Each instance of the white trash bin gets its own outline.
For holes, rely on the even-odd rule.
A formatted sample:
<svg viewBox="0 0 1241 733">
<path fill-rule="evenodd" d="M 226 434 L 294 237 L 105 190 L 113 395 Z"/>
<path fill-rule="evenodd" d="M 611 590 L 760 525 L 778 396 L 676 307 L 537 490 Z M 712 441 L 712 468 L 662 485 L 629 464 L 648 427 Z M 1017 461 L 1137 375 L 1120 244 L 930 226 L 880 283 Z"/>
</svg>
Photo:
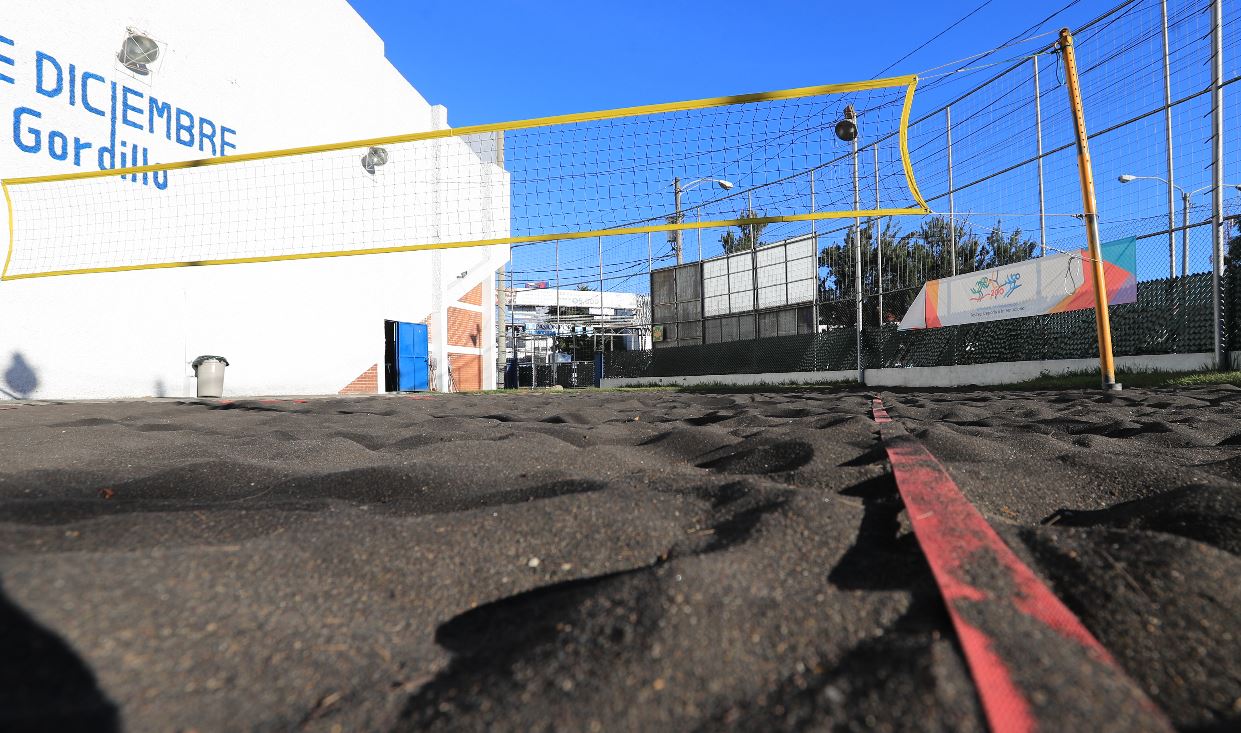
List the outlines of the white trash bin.
<svg viewBox="0 0 1241 733">
<path fill-rule="evenodd" d="M 197 381 L 197 397 L 221 397 L 223 392 L 223 385 L 225 369 L 229 363 L 224 357 L 216 356 L 199 356 L 192 363 Z"/>
</svg>

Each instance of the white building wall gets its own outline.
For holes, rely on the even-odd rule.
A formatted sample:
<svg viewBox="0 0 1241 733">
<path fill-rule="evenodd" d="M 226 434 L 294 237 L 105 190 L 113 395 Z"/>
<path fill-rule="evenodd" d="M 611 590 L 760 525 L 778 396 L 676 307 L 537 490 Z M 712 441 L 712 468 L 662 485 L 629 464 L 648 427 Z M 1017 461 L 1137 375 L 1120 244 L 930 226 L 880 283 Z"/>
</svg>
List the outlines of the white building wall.
<svg viewBox="0 0 1241 733">
<path fill-rule="evenodd" d="M 5 3 L 0 32 L 12 45 L 1 44 L 0 74 L 15 79 L 11 84 L 0 79 L 0 179 L 96 169 L 87 149 L 80 168 L 47 154 L 47 133 L 54 129 L 100 146 L 110 140 L 110 122 L 68 102 L 66 89 L 53 96 L 37 92 L 37 51 L 54 57 L 68 76 L 68 66 L 104 77 L 90 88 L 96 105 L 108 102 L 111 81 L 209 119 L 217 131 L 228 126 L 233 154 L 431 130 L 439 113 L 384 59 L 382 42 L 344 0 L 220 0 L 206 5 L 150 0 L 42 0 L 37 3 Z M 393 254 L 41 278 L 0 282 L 0 398 L 88 398 L 192 395 L 196 386 L 188 363 L 198 354 L 220 354 L 231 360 L 224 387 L 229 395 L 335 393 L 376 363 L 383 384 L 384 319 L 424 322 L 432 315 L 432 252 Z M 508 257 L 507 246 L 447 250 L 441 253 L 445 303 L 452 303 L 480 283 L 493 288 L 491 275 Z M 121 68 L 115 57 L 130 26 L 167 45 L 151 76 L 139 79 Z M 202 158 L 213 153 L 209 142 L 187 147 L 157 134 L 120 127 L 119 134 L 147 149 L 150 163 Z M 507 235 L 507 176 L 497 169 L 488 174 L 505 192 L 488 228 Z M 40 152 L 22 152 L 17 142 L 31 146 L 30 127 L 43 132 Z M 15 130 L 15 109 L 38 110 L 40 119 L 27 114 Z M 44 61 L 44 91 L 51 91 L 51 67 Z M 443 239 L 454 237 L 452 222 L 444 220 Z M 0 208 L 0 232 L 8 232 L 7 215 Z M 454 209 L 449 199 L 435 215 Z M 465 146 L 454 138 L 443 145 Z M 484 364 L 484 380 L 494 371 Z"/>
</svg>

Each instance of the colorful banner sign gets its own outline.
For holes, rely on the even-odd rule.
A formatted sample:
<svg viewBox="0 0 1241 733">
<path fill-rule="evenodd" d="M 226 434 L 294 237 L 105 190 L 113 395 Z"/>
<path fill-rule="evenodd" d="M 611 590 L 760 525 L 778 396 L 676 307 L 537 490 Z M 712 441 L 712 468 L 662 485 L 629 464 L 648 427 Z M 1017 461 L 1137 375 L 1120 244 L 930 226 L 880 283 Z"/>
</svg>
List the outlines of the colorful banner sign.
<svg viewBox="0 0 1241 733">
<path fill-rule="evenodd" d="M 1087 249 L 1074 252 L 1036 258 L 1015 264 L 926 282 L 899 325 L 899 330 L 942 327 L 1094 308 L 1094 290 Z M 1131 237 L 1101 245 L 1109 305 L 1136 302 L 1136 239 Z"/>
</svg>

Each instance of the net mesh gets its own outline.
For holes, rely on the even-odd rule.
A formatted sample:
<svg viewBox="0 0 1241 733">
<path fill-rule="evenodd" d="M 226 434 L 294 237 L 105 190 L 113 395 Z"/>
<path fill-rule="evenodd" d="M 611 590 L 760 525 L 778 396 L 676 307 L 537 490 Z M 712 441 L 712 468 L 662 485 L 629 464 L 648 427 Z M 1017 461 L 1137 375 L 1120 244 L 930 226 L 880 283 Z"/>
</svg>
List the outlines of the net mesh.
<svg viewBox="0 0 1241 733">
<path fill-rule="evenodd" d="M 1094 314 L 1088 311 L 900 333 L 895 326 L 926 282 L 1082 248 L 1086 243 L 1075 135 L 1062 62 L 1054 38 L 1070 17 L 1059 10 L 1036 27 L 1013 36 L 1019 39 L 962 63 L 972 69 L 923 74 L 918 99 L 927 106 L 908 125 L 908 154 L 933 215 L 864 217 L 857 232 L 852 221 L 826 222 L 817 229 L 820 283 L 816 308 L 820 333 L 768 339 L 761 335 L 746 344 L 685 346 L 648 351 L 647 358 L 614 356 L 616 376 L 726 373 L 732 370 L 781 373 L 797 363 L 812 371 L 1097 357 Z M 1236 282 L 1241 269 L 1239 137 L 1234 128 L 1241 102 L 1236 69 L 1227 61 L 1241 54 L 1241 7 L 1222 5 L 1224 150 L 1218 162 L 1213 154 L 1213 3 L 1209 0 L 1134 0 L 1120 3 L 1073 33 L 1092 160 L 1102 242 L 1135 236 L 1137 256 L 1137 302 L 1110 308 L 1114 354 L 1211 353 L 1215 341 L 1210 270 L 1216 231 L 1211 222 L 1213 167 L 1223 164 L 1224 321 L 1231 349 L 1241 342 L 1241 307 Z M 864 206 L 873 166 L 900 154 L 893 146 L 863 138 L 859 160 Z M 806 232 L 801 222 L 769 227 L 764 243 Z M 862 353 L 858 354 L 859 309 Z"/>
<path fill-rule="evenodd" d="M 851 107 L 870 139 L 885 139 L 894 151 L 903 143 L 915 78 L 901 78 L 438 131 L 265 154 L 5 181 L 11 214 L 12 240 L 4 278 L 210 264 L 221 264 L 493 244 L 517 243 L 854 216 L 850 145 L 833 128 Z M 905 156 L 887 155 L 862 207 L 885 213 L 925 212 Z"/>
</svg>

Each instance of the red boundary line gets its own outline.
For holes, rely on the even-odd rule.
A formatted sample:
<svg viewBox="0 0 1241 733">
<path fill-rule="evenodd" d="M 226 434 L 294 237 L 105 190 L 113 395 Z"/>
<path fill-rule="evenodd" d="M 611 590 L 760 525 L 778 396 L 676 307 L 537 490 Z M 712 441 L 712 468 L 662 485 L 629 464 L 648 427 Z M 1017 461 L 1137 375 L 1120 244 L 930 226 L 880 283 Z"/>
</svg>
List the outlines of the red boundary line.
<svg viewBox="0 0 1241 733">
<path fill-rule="evenodd" d="M 1031 703 L 1015 681 L 1011 668 L 997 652 L 997 645 L 986 631 L 970 624 L 958 611 L 958 603 L 985 601 L 1005 603 L 1084 648 L 1092 658 L 1116 669 L 1118 675 L 1127 677 L 1110 654 L 1058 597 L 1017 557 L 974 506 L 967 500 L 941 463 L 928 449 L 888 415 L 881 399 L 873 399 L 872 411 L 917 539 L 930 566 L 958 636 L 991 729 L 999 733 L 1034 731 L 1039 727 Z M 981 552 L 992 556 L 1007 573 L 1008 597 L 1002 597 L 1003 589 L 985 587 L 969 578 L 970 559 Z M 1143 695 L 1144 706 L 1153 717 L 1171 730 L 1161 711 Z"/>
</svg>

